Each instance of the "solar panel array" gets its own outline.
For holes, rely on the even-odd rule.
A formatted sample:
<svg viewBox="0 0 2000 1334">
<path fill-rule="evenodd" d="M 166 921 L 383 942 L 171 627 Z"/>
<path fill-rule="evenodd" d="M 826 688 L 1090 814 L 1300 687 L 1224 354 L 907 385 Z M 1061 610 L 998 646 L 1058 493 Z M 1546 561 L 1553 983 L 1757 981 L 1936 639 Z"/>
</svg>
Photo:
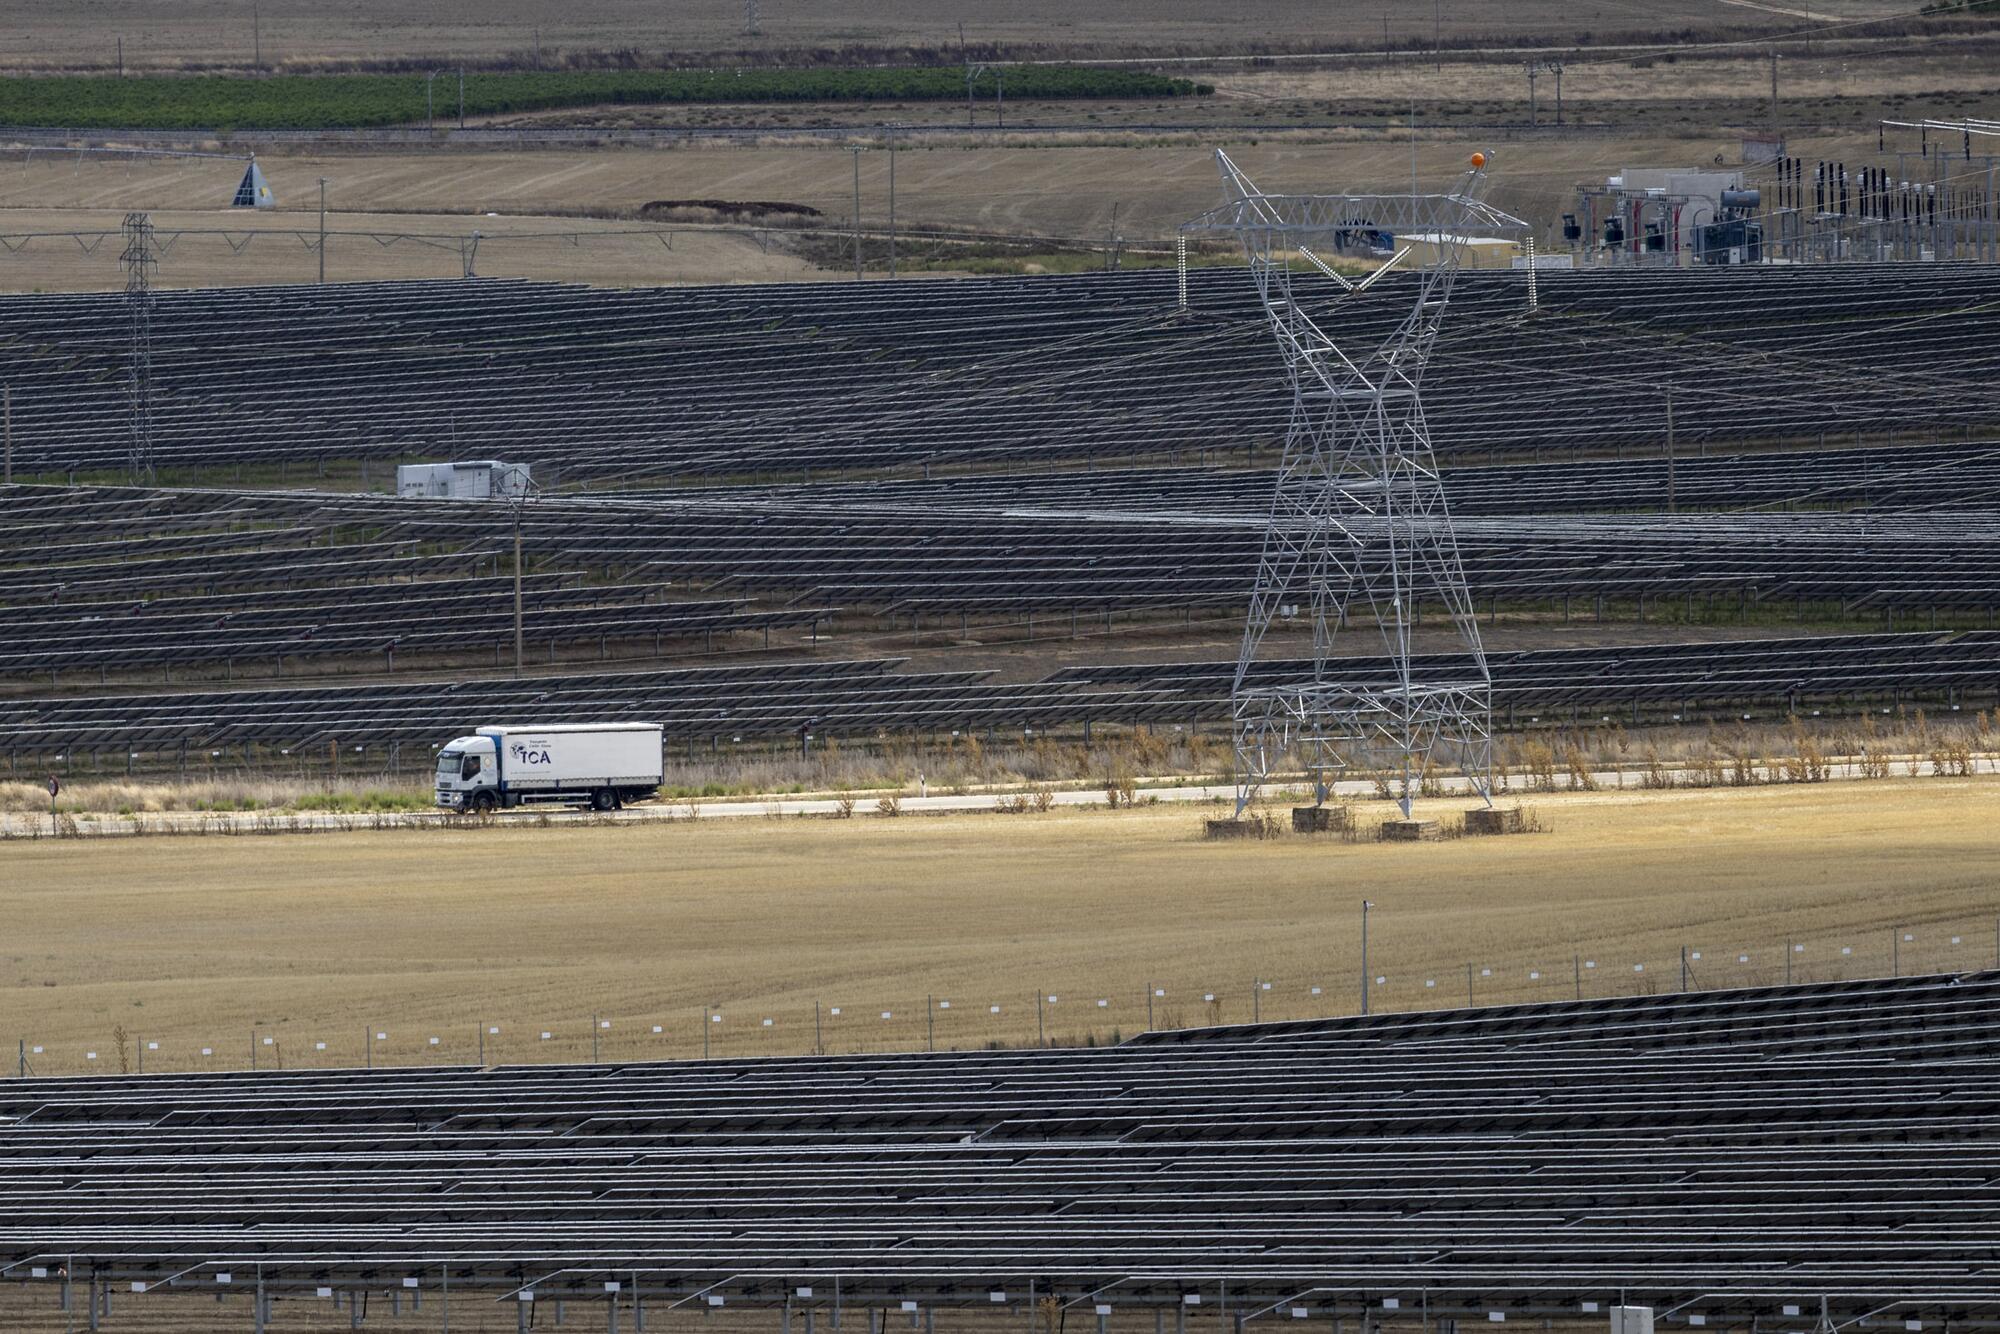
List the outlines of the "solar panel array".
<svg viewBox="0 0 2000 1334">
<path fill-rule="evenodd" d="M 182 748 L 274 747 L 432 745 L 485 725 L 634 720 L 661 722 L 670 748 L 813 735 L 855 738 L 961 729 L 999 733 L 1085 725 L 1190 725 L 1226 719 L 1232 664 L 1223 662 L 1066 668 L 1031 683 L 1000 682 L 990 670 L 944 672 L 900 669 L 898 660 L 875 659 L 560 676 L 0 699 L 0 749 L 16 765 L 23 754 L 83 757 Z M 1947 707 L 1986 708 L 2000 702 L 2000 631 L 1903 633 L 1491 653 L 1495 706 L 1513 722 L 1584 718 L 1599 711 L 1655 719 L 1748 706 L 1797 711 L 1878 701 L 1935 701 Z M 1388 670 L 1380 659 L 1344 659 L 1338 671 L 1364 681 Z M 1469 667 L 1460 658 L 1421 658 L 1423 669 L 1442 678 Z M 1306 671 L 1310 664 L 1270 662 L 1259 671 L 1272 681 Z"/>
<path fill-rule="evenodd" d="M 1931 509 L 1940 505 L 1993 507 L 2000 499 L 2000 440 L 1867 447 L 1817 448 L 1624 458 L 1578 458 L 1558 463 L 1448 466 L 1442 473 L 1454 516 L 1663 511 L 1670 497 L 1681 511 L 1845 507 Z M 1276 469 L 1187 465 L 967 473 L 929 478 L 711 488 L 705 496 L 857 507 L 1124 513 L 1153 511 L 1267 517 L 1276 485 Z M 686 492 L 629 488 L 622 497 L 684 498 Z"/>
<path fill-rule="evenodd" d="M 452 528 L 397 521 L 426 513 L 424 505 L 392 501 L 390 508 L 348 515 L 336 504 L 294 494 L 281 504 L 256 493 L 21 486 L 0 493 L 0 676 L 131 673 L 186 666 L 268 676 L 355 664 L 394 669 L 398 655 L 498 667 L 513 657 L 515 587 L 508 516 L 487 506 L 478 523 Z M 579 562 L 542 549 L 541 569 L 523 575 L 521 628 L 526 652 L 537 660 L 597 656 L 700 652 L 736 637 L 802 630 L 810 636 L 832 609 L 810 601 L 754 608 L 746 597 L 692 598 L 666 580 L 589 580 Z"/>
<path fill-rule="evenodd" d="M 523 522 L 525 548 L 538 571 L 590 574 L 600 606 L 543 610 L 538 638 L 645 638 L 815 623 L 836 608 L 937 618 L 1242 606 L 1263 539 L 1262 521 L 1237 502 L 1170 510 L 872 500 L 833 502 L 721 492 L 672 497 L 551 499 L 534 503 Z M 1459 518 L 1454 525 L 1472 591 L 1483 604 L 1574 598 L 1726 598 L 1742 605 L 1828 603 L 1845 612 L 2000 609 L 2000 512 L 1963 502 L 1948 489 L 1937 509 L 1699 513 L 1507 513 Z M 380 585 L 441 577 L 490 578 L 511 567 L 512 510 L 486 502 L 416 502 L 378 496 L 15 487 L 0 526 L 0 605 L 126 602 L 125 615 L 173 612 L 141 600 L 338 583 Z M 94 509 L 142 505 L 154 497 L 171 500 L 174 528 L 71 547 L 37 545 L 37 534 Z M 266 626 L 245 615 L 237 658 L 270 657 L 285 649 L 255 639 L 261 627 L 295 635 L 323 619 L 332 633 L 342 614 L 285 606 L 286 596 L 266 598 Z M 409 609 L 399 627 L 394 596 L 342 592 L 352 614 L 380 617 L 370 651 L 402 634 L 448 628 Z M 36 645 L 56 651 L 64 638 L 94 639 L 103 610 L 71 607 Z M 511 602 L 495 596 L 462 631 L 474 645 L 511 622 Z M 163 650 L 196 654 L 195 642 L 159 633 Z M 206 538 L 191 530 L 202 503 L 215 513 Z M 219 635 L 198 656 L 227 656 L 231 635 Z"/>
<path fill-rule="evenodd" d="M 225 468 L 344 459 L 503 458 L 532 461 L 549 477 L 799 474 L 989 461 L 1020 465 L 1276 446 L 1284 438 L 1289 401 L 1263 315 L 1243 269 L 1193 271 L 1189 317 L 1179 318 L 1171 271 L 931 283 L 813 284 L 618 290 L 487 280 L 160 292 L 153 314 L 152 435 L 160 466 Z M 1678 440 L 1801 438 L 1995 424 L 2000 413 L 1978 384 L 2000 374 L 2000 274 L 1983 265 L 1881 265 L 1541 273 L 1538 313 L 1528 316 L 1525 274 L 1466 272 L 1429 377 L 1431 426 L 1440 451 L 1533 454 L 1664 438 L 1663 385 L 1675 384 Z M 40 473 L 124 468 L 127 320 L 118 294 L 19 296 L 0 305 L 0 379 L 13 388 L 16 468 Z M 1409 278 L 1394 274 L 1341 307 L 1340 324 L 1362 338 L 1402 317 Z"/>
<path fill-rule="evenodd" d="M 147 1286 L 159 1294 L 261 1291 L 288 1299 L 373 1288 L 654 1304 L 689 1301 L 826 1313 L 837 1305 L 1031 1309 L 1038 1300 L 1258 1324 L 1294 1318 L 1583 1317 L 1619 1301 L 1656 1307 L 1664 1322 L 1806 1329 L 1871 1313 L 1945 1328 L 2000 1316 L 2000 975 L 1984 973 L 1158 1033 L 1116 1047 L 558 1067 L 220 1074 L 0 1081 L 0 1274 L 11 1280 Z"/>
</svg>

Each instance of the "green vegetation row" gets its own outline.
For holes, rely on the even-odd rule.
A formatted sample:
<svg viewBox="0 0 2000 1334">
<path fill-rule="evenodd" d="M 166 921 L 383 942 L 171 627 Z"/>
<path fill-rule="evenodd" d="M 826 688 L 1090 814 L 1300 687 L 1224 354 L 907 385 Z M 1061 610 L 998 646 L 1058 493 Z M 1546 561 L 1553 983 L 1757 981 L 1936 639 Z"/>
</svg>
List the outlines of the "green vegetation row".
<svg viewBox="0 0 2000 1334">
<path fill-rule="evenodd" d="M 306 130 L 424 124 L 426 117 L 426 78 L 421 75 L 360 75 L 19 77 L 0 80 L 0 127 Z M 963 99 L 967 94 L 965 74 L 958 66 L 891 69 L 556 72 L 471 73 L 464 78 L 464 111 L 469 117 L 595 104 L 931 101 Z M 1017 99 L 1126 99 L 1202 95 L 1213 91 L 1208 85 L 1141 72 L 1064 66 L 1024 66 L 980 73 L 973 94 L 990 100 L 998 91 Z M 431 91 L 436 124 L 454 122 L 459 108 L 456 71 L 437 78 Z"/>
</svg>

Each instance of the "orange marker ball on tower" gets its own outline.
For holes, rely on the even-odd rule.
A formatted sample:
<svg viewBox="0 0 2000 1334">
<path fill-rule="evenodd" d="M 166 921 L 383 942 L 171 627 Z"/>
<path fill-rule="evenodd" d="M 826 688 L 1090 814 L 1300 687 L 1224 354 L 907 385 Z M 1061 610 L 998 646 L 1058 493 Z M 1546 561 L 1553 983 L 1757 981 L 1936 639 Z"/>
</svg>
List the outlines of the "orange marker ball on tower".
<svg viewBox="0 0 2000 1334">
<path fill-rule="evenodd" d="M 1487 158 L 1483 152 L 1474 152 L 1470 158 L 1470 164 L 1475 170 L 1483 168 L 1486 164 Z"/>
</svg>

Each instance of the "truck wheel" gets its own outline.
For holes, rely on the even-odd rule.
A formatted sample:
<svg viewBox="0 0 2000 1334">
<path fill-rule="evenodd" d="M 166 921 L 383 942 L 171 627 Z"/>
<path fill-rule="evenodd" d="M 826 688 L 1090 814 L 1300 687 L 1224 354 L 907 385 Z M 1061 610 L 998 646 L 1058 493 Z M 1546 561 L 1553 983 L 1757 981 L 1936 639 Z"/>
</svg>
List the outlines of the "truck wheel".
<svg viewBox="0 0 2000 1334">
<path fill-rule="evenodd" d="M 497 804 L 495 795 L 489 791 L 482 791 L 474 794 L 471 800 L 471 806 L 474 814 L 485 815 L 490 814 L 495 808 Z"/>
<path fill-rule="evenodd" d="M 607 812 L 613 809 L 617 802 L 614 792 L 609 788 L 600 788 L 592 793 L 590 803 L 592 809 L 599 812 Z"/>
</svg>

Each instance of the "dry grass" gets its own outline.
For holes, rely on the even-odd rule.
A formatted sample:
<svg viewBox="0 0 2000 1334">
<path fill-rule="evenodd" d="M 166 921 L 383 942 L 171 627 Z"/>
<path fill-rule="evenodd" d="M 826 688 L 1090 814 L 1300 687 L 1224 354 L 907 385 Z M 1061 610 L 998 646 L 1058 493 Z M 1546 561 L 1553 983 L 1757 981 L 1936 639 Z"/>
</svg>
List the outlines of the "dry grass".
<svg viewBox="0 0 2000 1334">
<path fill-rule="evenodd" d="M 714 52 L 822 54 L 830 49 L 858 48 L 882 55 L 912 51 L 955 52 L 960 40 L 954 16 L 923 0 L 764 0 L 758 34 L 745 35 L 740 0 L 684 0 L 668 9 L 627 0 L 591 0 L 555 8 L 529 0 L 411 5 L 385 0 L 264 0 L 260 33 L 253 35 L 247 10 L 226 0 L 185 0 L 164 11 L 146 0 L 108 0 L 85 7 L 59 0 L 26 0 L 10 7 L 5 59 L 13 68 L 111 66 L 120 34 L 127 68 L 252 63 L 258 42 L 266 65 L 310 66 L 319 62 L 530 58 L 538 40 L 545 65 L 580 51 L 629 51 L 642 60 Z M 1797 24 L 1785 5 L 1749 6 L 1713 0 L 1598 0 L 1582 6 L 1563 0 L 1456 0 L 1437 9 L 1389 6 L 1361 10 L 1283 0 L 1250 0 L 1223 7 L 1186 0 L 1114 0 L 1085 8 L 1059 0 L 1011 0 L 964 11 L 966 39 L 981 51 L 1003 44 L 1022 54 L 1113 54 L 1138 50 L 1310 50 L 1378 41 L 1386 12 L 1391 42 L 1429 44 L 1436 22 L 1447 40 L 1573 40 L 1578 35 L 1729 29 L 1783 29 Z M 1814 0 L 1813 15 L 1824 18 L 1905 13 L 1912 7 L 1897 0 Z"/>
<path fill-rule="evenodd" d="M 852 158 L 838 145 L 767 144 L 759 146 L 521 152 L 265 154 L 261 159 L 282 207 L 255 217 L 219 210 L 238 174 L 228 164 L 160 165 L 37 156 L 0 162 L 0 230 L 15 233 L 117 228 L 129 208 L 152 211 L 157 229 L 232 230 L 279 230 L 237 253 L 219 237 L 185 236 L 164 257 L 156 281 L 174 287 L 312 281 L 317 259 L 302 242 L 317 229 L 315 178 L 329 177 L 330 229 L 379 233 L 481 233 L 479 273 L 622 285 L 725 280 L 841 279 L 846 272 L 810 269 L 782 240 L 766 248 L 748 238 L 678 231 L 671 252 L 653 238 L 594 235 L 640 225 L 621 221 L 652 200 L 672 198 L 759 199 L 810 205 L 838 228 L 852 218 Z M 1181 222 L 1218 202 L 1213 155 L 1203 143 L 1123 139 L 1113 142 L 1023 144 L 934 143 L 906 148 L 897 161 L 898 217 L 906 225 L 1076 238 L 1106 236 L 1115 208 L 1120 232 L 1133 242 L 1171 237 Z M 1682 138 L 1651 134 L 1505 146 L 1496 161 L 1495 202 L 1529 216 L 1549 216 L 1571 198 L 1573 184 L 1632 162 L 1734 160 L 1740 139 L 1719 131 Z M 1254 177 L 1277 188 L 1406 189 L 1412 167 L 1409 143 L 1390 134 L 1321 132 L 1236 145 L 1230 152 Z M 115 289 L 123 285 L 115 238 L 87 256 L 73 242 L 56 238 L 0 255 L 0 290 Z M 462 272 L 457 247 L 337 237 L 329 246 L 328 279 L 451 278 Z M 1456 137 L 1419 145 L 1417 170 L 1427 183 L 1452 178 L 1478 140 Z M 877 226 L 886 221 L 887 154 L 862 156 L 862 220 Z M 511 239 L 551 231 L 558 239 Z"/>
<path fill-rule="evenodd" d="M 852 217 L 853 161 L 840 143 L 774 142 L 680 147 L 527 151 L 269 151 L 261 156 L 281 209 L 255 217 L 219 210 L 239 175 L 234 163 L 84 160 L 46 153 L 0 161 L 0 229 L 13 233 L 116 227 L 127 209 L 151 210 L 160 229 L 299 230 L 256 240 L 239 254 L 219 237 L 186 236 L 164 257 L 158 281 L 170 286 L 312 281 L 317 260 L 302 242 L 316 226 L 317 177 L 328 177 L 332 228 L 381 234 L 482 232 L 479 272 L 615 285 L 845 276 L 808 266 L 788 245 L 681 230 L 671 252 L 650 237 L 606 237 L 653 199 L 769 200 L 814 207 L 836 228 Z M 1126 238 L 1158 240 L 1219 199 L 1210 142 L 1222 142 L 1255 178 L 1279 188 L 1407 189 L 1413 160 L 1403 131 L 1328 128 L 1346 122 L 1374 123 L 1416 94 L 1500 107 L 1491 115 L 1517 119 L 1525 89 L 1515 62 L 1432 69 L 1427 65 L 1233 72 L 1201 115 L 1249 121 L 1270 112 L 1271 129 L 1169 137 L 1120 130 L 1119 119 L 1147 108 L 1070 113 L 1083 129 L 1020 142 L 924 141 L 898 154 L 898 216 L 905 225 L 1085 239 L 1106 236 L 1114 213 Z M 1418 145 L 1416 171 L 1430 184 L 1456 176 L 1472 148 L 1495 149 L 1494 201 L 1524 216 L 1551 217 L 1572 201 L 1574 184 L 1638 163 L 1735 161 L 1741 136 L 1723 122 L 1764 124 L 1762 110 L 1684 121 L 1699 96 L 1619 133 L 1494 144 L 1487 135 L 1443 134 Z M 1632 69 L 1581 65 L 1565 82 L 1574 115 L 1618 99 L 1670 98 L 1677 86 L 1761 98 L 1755 62 Z M 1801 63 L 1796 87 L 1890 96 L 1920 88 L 1986 89 L 1996 85 L 1991 59 L 1954 63 L 1955 57 L 1867 66 L 1853 74 Z M 0 291 L 120 287 L 116 241 L 86 256 L 69 240 L 44 240 L 0 257 Z M 349 237 L 330 246 L 327 276 L 335 280 L 458 276 L 457 247 Z M 1793 136 L 1800 152 L 1858 158 L 1874 149 L 1873 110 L 1852 129 Z M 887 154 L 870 151 L 862 157 L 862 219 L 877 226 L 887 217 Z M 865 119 L 900 119 L 902 108 L 869 108 Z M 813 108 L 755 112 L 822 120 Z"/>
<path fill-rule="evenodd" d="M 475 270 L 484 278 L 522 278 L 621 286 L 727 281 L 792 282 L 843 277 L 803 261 L 781 237 L 765 239 L 688 228 L 671 231 L 670 246 L 648 232 L 666 230 L 648 223 L 527 215 L 492 217 L 456 213 L 344 214 L 329 217 L 329 230 L 373 234 L 333 238 L 328 244 L 327 280 L 458 279 L 464 270 L 456 239 L 480 231 Z M 157 231 L 200 233 L 180 236 L 159 266 L 156 283 L 171 288 L 314 282 L 318 276 L 317 254 L 304 243 L 316 239 L 317 217 L 296 213 L 251 218 L 240 212 L 173 210 L 153 214 Z M 69 239 L 42 240 L 14 253 L 0 252 L 0 291 L 122 290 L 116 238 L 87 254 Z M 117 231 L 124 214 L 110 209 L 0 210 L 0 229 L 13 233 L 79 230 Z M 201 197 L 213 180 L 173 189 L 175 197 Z M 282 175 L 300 200 L 301 178 L 286 170 Z M 279 232 L 252 240 L 239 251 L 251 229 Z M 105 181 L 90 196 L 115 194 Z M 22 166 L 0 166 L 0 179 Z"/>
<path fill-rule="evenodd" d="M 2000 812 L 2000 780 L 1929 778 L 1706 791 L 1559 793 L 1530 799 L 1550 833 L 1410 847 L 1291 838 L 1222 845 L 1201 840 L 1202 809 L 1158 807 L 1011 817 L 881 818 L 865 802 L 851 820 L 702 822 L 620 829 L 552 829 L 0 845 L 9 930 L 0 954 L 0 1014 L 42 1053 L 39 1070 L 105 1069 L 115 1026 L 160 1045 L 148 1068 L 245 1064 L 255 1030 L 261 1059 L 297 1064 L 358 1064 L 368 1029 L 387 1031 L 378 1060 L 473 1060 L 479 1024 L 500 1025 L 487 1059 L 588 1059 L 591 1014 L 613 1022 L 601 1035 L 605 1059 L 699 1054 L 703 1005 L 720 1004 L 725 1021 L 708 1029 L 723 1053 L 796 1053 L 812 1048 L 815 1000 L 828 1049 L 923 1045 L 925 996 L 953 1002 L 934 1014 L 940 1046 L 1035 1040 L 1037 989 L 1052 1039 L 1104 1041 L 1145 1024 L 1148 983 L 1160 988 L 1155 1023 L 1246 1020 L 1254 981 L 1265 1017 L 1340 1011 L 1353 1003 L 1359 897 L 1375 901 L 1371 962 L 1383 1007 L 1462 1003 L 1469 960 L 1480 1000 L 1564 997 L 1586 959 L 1585 994 L 1677 985 L 1680 946 L 1704 952 L 1695 974 L 1702 985 L 1781 980 L 1787 939 L 1807 943 L 1796 976 L 1887 971 L 1891 924 L 1910 923 L 1905 969 L 1989 964 L 2000 897 L 1992 887 L 1990 833 Z"/>
</svg>

